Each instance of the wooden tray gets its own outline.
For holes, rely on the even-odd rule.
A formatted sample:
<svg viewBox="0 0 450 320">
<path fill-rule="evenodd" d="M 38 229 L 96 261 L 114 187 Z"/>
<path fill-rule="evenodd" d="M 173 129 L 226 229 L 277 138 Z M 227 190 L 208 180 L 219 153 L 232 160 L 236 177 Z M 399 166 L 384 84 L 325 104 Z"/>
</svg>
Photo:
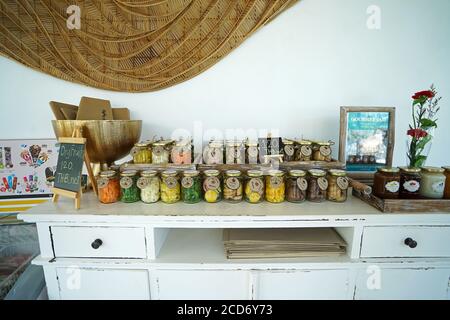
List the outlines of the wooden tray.
<svg viewBox="0 0 450 320">
<path fill-rule="evenodd" d="M 368 195 L 360 191 L 353 188 L 353 195 L 365 202 L 381 211 L 386 213 L 401 212 L 450 212 L 450 200 L 442 199 L 382 199 L 372 194 Z"/>
</svg>

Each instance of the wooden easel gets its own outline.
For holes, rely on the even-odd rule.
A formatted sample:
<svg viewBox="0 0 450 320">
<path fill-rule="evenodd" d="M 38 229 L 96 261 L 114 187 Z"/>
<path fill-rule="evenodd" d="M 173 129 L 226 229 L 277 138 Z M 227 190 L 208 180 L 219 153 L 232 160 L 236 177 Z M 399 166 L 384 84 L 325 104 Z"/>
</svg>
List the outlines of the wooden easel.
<svg viewBox="0 0 450 320">
<path fill-rule="evenodd" d="M 80 208 L 81 197 L 82 193 L 81 187 L 80 185 L 80 190 L 77 192 L 62 189 L 58 188 L 52 188 L 53 195 L 52 202 L 57 202 L 60 196 L 71 198 L 75 200 L 75 208 L 78 209 Z M 72 133 L 72 137 L 68 138 L 63 137 L 58 139 L 59 142 L 64 143 L 82 144 L 85 145 L 86 143 L 86 138 L 83 137 L 82 128 L 83 127 L 77 126 Z M 96 195 L 98 191 L 97 185 L 92 169 L 90 160 L 88 155 L 86 151 L 86 147 L 84 147 L 84 161 L 87 168 L 89 178 L 92 184 L 93 189 Z"/>
</svg>

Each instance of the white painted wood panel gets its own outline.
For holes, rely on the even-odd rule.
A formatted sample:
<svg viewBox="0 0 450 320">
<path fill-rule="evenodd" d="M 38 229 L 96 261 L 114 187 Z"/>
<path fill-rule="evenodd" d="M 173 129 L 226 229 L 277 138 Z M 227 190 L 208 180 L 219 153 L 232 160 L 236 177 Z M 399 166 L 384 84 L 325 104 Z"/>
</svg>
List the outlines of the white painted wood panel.
<svg viewBox="0 0 450 320">
<path fill-rule="evenodd" d="M 147 258 L 146 250 L 145 229 L 142 227 L 131 228 L 115 227 L 106 227 L 54 226 L 51 229 L 55 257 L 82 257 L 105 258 Z M 92 248 L 91 243 L 97 239 L 102 239 L 102 245 L 97 249 Z"/>
<path fill-rule="evenodd" d="M 217 271 L 203 270 L 159 270 L 151 273 L 155 283 L 153 287 L 156 292 L 151 294 L 156 299 L 192 300 L 197 299 L 220 299 L 227 300 L 234 299 L 239 300 L 252 298 L 249 296 L 250 288 L 250 273 L 245 271 L 229 271 L 221 270 Z"/>
<path fill-rule="evenodd" d="M 338 300 L 348 299 L 349 295 L 349 270 L 310 270 L 288 271 L 268 271 L 259 273 L 256 288 L 256 298 L 259 299 L 275 300 L 284 299 L 308 300 L 313 299 L 340 299 Z"/>
<path fill-rule="evenodd" d="M 392 226 L 390 227 L 364 227 L 361 251 L 361 257 L 450 257 L 450 226 Z M 417 246 L 413 249 L 404 243 L 406 238 L 410 238 L 417 242 Z"/>
<path fill-rule="evenodd" d="M 114 300 L 118 299 L 123 300 L 146 300 L 150 299 L 150 290 L 149 275 L 147 270 L 127 270 L 105 269 L 97 269 L 79 268 L 74 266 L 69 268 L 56 268 L 61 299 L 66 300 L 81 299 L 85 300 L 104 299 Z"/>
<path fill-rule="evenodd" d="M 398 299 L 402 300 L 417 299 L 448 299 L 450 269 L 420 268 L 406 268 L 392 269 L 373 266 L 368 273 L 367 270 L 361 269 L 358 275 L 356 284 L 355 299 Z"/>
</svg>

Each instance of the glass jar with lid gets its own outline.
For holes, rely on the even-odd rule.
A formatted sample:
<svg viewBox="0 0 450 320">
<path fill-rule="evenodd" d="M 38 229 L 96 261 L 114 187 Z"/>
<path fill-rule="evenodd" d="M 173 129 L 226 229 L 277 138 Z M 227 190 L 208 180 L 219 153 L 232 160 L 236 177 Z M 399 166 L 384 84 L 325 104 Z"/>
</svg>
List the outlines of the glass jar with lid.
<svg viewBox="0 0 450 320">
<path fill-rule="evenodd" d="M 214 203 L 219 202 L 222 198 L 222 189 L 219 170 L 212 169 L 210 170 L 205 170 L 204 173 L 203 186 L 204 196 L 204 200 L 209 203 Z"/>
<path fill-rule="evenodd" d="M 344 202 L 347 200 L 347 196 L 349 184 L 349 180 L 348 180 L 346 171 L 342 170 L 335 169 L 331 169 L 328 171 L 328 175 L 327 179 L 328 181 L 327 196 L 327 200 L 335 202 Z"/>
<path fill-rule="evenodd" d="M 256 141 L 247 140 L 245 146 L 245 154 L 246 158 L 245 163 L 252 164 L 257 164 L 258 162 L 258 153 L 259 155 L 258 146 L 258 142 Z"/>
<path fill-rule="evenodd" d="M 326 161 L 328 162 L 332 160 L 331 156 L 332 154 L 332 150 L 331 148 L 332 142 L 328 141 L 329 142 L 314 142 L 312 148 L 313 152 L 312 159 L 315 161 Z"/>
<path fill-rule="evenodd" d="M 226 164 L 244 164 L 245 162 L 245 146 L 243 142 L 241 141 L 230 140 L 225 143 L 225 148 Z"/>
<path fill-rule="evenodd" d="M 162 202 L 169 204 L 175 203 L 179 201 L 181 197 L 180 186 L 178 175 L 177 171 L 173 170 L 166 170 L 161 173 L 161 183 L 160 187 L 161 197 Z"/>
<path fill-rule="evenodd" d="M 264 199 L 264 181 L 263 172 L 260 170 L 248 170 L 246 179 L 245 184 L 245 200 L 250 203 L 261 203 Z"/>
<path fill-rule="evenodd" d="M 213 165 L 214 164 L 223 164 L 224 162 L 224 150 L 223 141 L 217 140 L 213 140 L 208 143 L 208 145 L 204 148 L 203 153 L 203 160 L 205 164 Z"/>
<path fill-rule="evenodd" d="M 238 202 L 242 201 L 243 197 L 243 179 L 241 173 L 241 171 L 237 170 L 226 170 L 224 175 L 223 194 L 223 199 L 228 202 Z"/>
<path fill-rule="evenodd" d="M 421 169 L 419 168 L 400 167 L 400 187 L 399 194 L 400 198 L 405 199 L 417 199 L 421 197 L 420 192 L 420 187 L 422 178 L 421 175 Z"/>
<path fill-rule="evenodd" d="M 192 204 L 200 202 L 202 198 L 202 185 L 200 176 L 199 171 L 195 170 L 187 170 L 183 172 L 181 183 L 181 193 L 182 199 L 184 203 Z"/>
<path fill-rule="evenodd" d="M 286 200 L 290 202 L 299 203 L 305 201 L 306 197 L 306 193 L 308 188 L 308 183 L 306 177 L 306 172 L 302 170 L 290 170 L 288 175 L 286 179 Z"/>
<path fill-rule="evenodd" d="M 100 172 L 99 178 L 97 179 L 98 193 L 98 198 L 100 202 L 105 204 L 114 203 L 120 200 L 121 189 L 118 175 L 116 171 L 110 170 Z"/>
<path fill-rule="evenodd" d="M 191 139 L 181 139 L 177 141 L 176 141 L 173 146 L 171 152 L 171 161 L 172 163 L 180 165 L 185 164 L 191 164 L 192 162 L 192 156 L 193 152 L 192 141 Z"/>
<path fill-rule="evenodd" d="M 446 180 L 445 171 L 443 168 L 433 167 L 422 167 L 422 182 L 420 188 L 420 193 L 422 197 L 435 199 L 439 199 L 443 198 L 444 194 Z"/>
<path fill-rule="evenodd" d="M 324 170 L 316 169 L 312 169 L 308 171 L 309 177 L 308 181 L 307 200 L 313 202 L 322 202 L 326 200 L 326 196 L 328 187 L 328 181 L 326 178 L 326 173 Z"/>
<path fill-rule="evenodd" d="M 312 149 L 312 141 L 302 140 L 300 141 L 299 141 L 297 146 L 295 158 L 296 161 L 311 161 L 313 152 Z"/>
<path fill-rule="evenodd" d="M 168 164 L 170 160 L 170 156 L 174 141 L 172 140 L 160 140 L 155 142 L 151 145 L 153 146 L 152 151 L 152 163 L 155 164 Z"/>
<path fill-rule="evenodd" d="M 374 174 L 373 193 L 376 196 L 385 199 L 395 199 L 399 197 L 400 181 L 400 177 L 399 168 L 382 167 L 384 168 L 378 168 L 378 171 Z"/>
<path fill-rule="evenodd" d="M 136 164 L 150 164 L 152 161 L 152 155 L 151 142 L 149 141 L 142 141 L 144 142 L 140 142 L 136 143 L 130 152 L 130 154 L 133 158 L 133 162 Z"/>
<path fill-rule="evenodd" d="M 265 178 L 266 200 L 272 203 L 282 203 L 285 199 L 285 182 L 284 175 L 285 175 L 284 171 L 278 170 L 268 170 L 268 174 Z"/>
<path fill-rule="evenodd" d="M 284 139 L 282 140 L 283 148 L 283 161 L 287 162 L 296 160 L 295 159 L 295 152 L 296 146 L 294 140 Z"/>
<path fill-rule="evenodd" d="M 137 181 L 137 185 L 140 190 L 140 195 L 142 202 L 147 203 L 154 203 L 158 201 L 160 197 L 160 180 L 157 171 L 153 170 L 145 170 L 140 173 L 140 177 Z"/>
<path fill-rule="evenodd" d="M 446 181 L 444 191 L 444 198 L 446 199 L 450 199 L 450 167 L 443 167 L 444 171 L 445 170 L 444 174 L 446 177 Z"/>
<path fill-rule="evenodd" d="M 121 176 L 120 180 L 121 192 L 121 201 L 127 203 L 136 202 L 140 200 L 140 191 L 137 186 L 137 182 L 138 176 L 136 170 L 126 170 L 121 172 L 120 176 Z"/>
</svg>

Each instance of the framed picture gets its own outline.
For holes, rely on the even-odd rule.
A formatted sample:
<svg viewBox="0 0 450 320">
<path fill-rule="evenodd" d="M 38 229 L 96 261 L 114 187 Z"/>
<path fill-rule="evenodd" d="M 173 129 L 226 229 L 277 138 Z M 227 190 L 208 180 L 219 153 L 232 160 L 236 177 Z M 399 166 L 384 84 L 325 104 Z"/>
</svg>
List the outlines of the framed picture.
<svg viewBox="0 0 450 320">
<path fill-rule="evenodd" d="M 339 161 L 346 163 L 347 171 L 362 171 L 369 172 L 376 171 L 378 167 L 388 166 L 392 166 L 393 155 L 395 136 L 395 108 L 391 107 L 341 107 L 340 112 L 340 131 L 339 154 Z"/>
</svg>

